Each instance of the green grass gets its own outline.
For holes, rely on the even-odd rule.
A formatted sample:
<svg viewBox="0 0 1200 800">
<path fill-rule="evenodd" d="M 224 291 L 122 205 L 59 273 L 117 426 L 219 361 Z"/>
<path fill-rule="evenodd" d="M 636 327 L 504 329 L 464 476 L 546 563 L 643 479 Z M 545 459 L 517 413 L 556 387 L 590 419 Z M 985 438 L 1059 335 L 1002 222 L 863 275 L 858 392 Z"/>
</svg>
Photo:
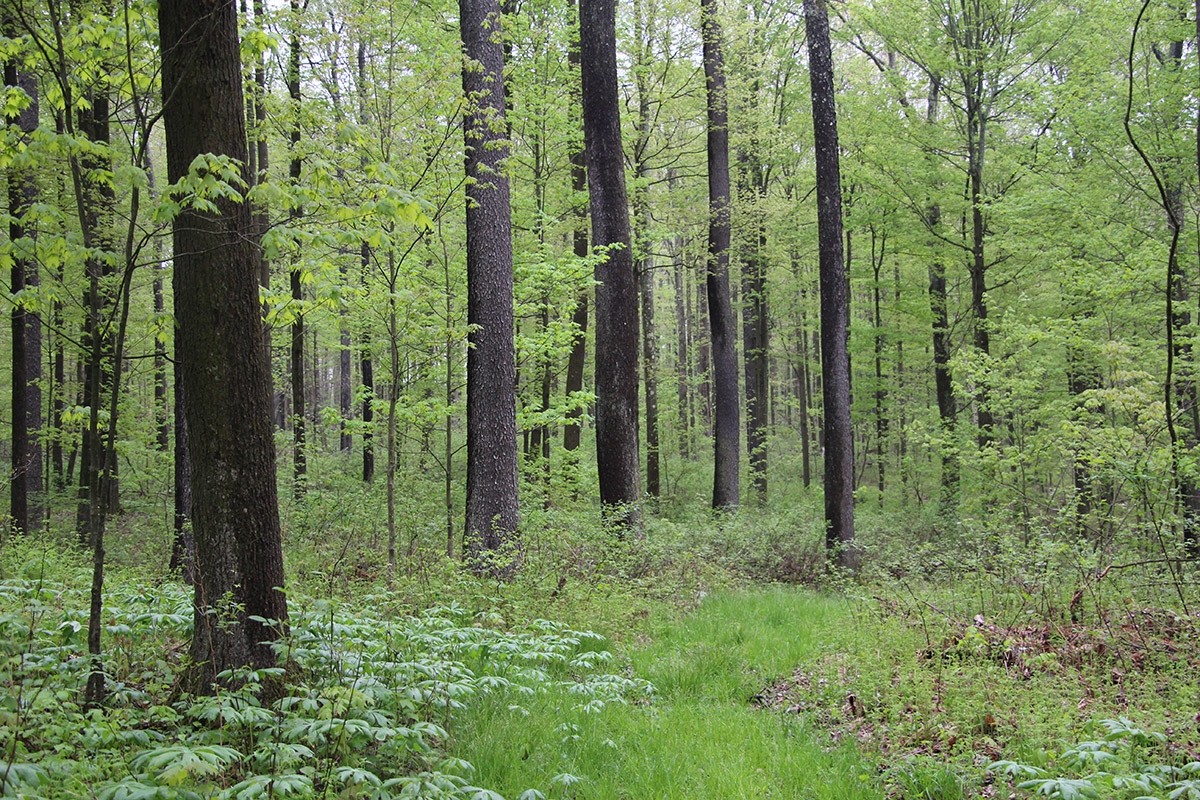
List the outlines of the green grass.
<svg viewBox="0 0 1200 800">
<path fill-rule="evenodd" d="M 469 710 L 454 729 L 453 753 L 475 764 L 475 781 L 513 800 L 532 787 L 549 796 L 599 799 L 698 798 L 880 798 L 872 767 L 849 746 L 828 750 L 828 740 L 798 717 L 753 708 L 752 697 L 775 679 L 821 654 L 821 643 L 836 626 L 850 623 L 849 610 L 843 603 L 794 590 L 775 589 L 711 597 L 683 621 L 661 625 L 652 643 L 625 652 L 634 676 L 652 681 L 659 691 L 651 703 L 611 704 L 588 714 L 565 689 L 553 689 L 530 698 L 495 696 Z"/>
</svg>

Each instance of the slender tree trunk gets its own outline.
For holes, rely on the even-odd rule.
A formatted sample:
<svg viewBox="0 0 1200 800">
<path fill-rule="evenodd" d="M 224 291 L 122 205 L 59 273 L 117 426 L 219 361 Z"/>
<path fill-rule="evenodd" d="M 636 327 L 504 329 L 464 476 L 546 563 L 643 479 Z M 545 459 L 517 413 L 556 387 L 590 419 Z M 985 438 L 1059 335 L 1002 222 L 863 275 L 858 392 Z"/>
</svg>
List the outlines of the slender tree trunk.
<svg viewBox="0 0 1200 800">
<path fill-rule="evenodd" d="M 597 399 L 596 412 L 597 455 L 601 502 L 612 520 L 623 529 L 641 532 L 641 494 L 638 437 L 638 287 L 632 259 L 617 85 L 615 26 L 615 0 L 581 0 L 581 63 L 584 137 L 593 232 L 596 246 L 608 248 L 617 245 L 596 268 L 596 341 L 603 344 L 597 347 L 595 373 Z"/>
<path fill-rule="evenodd" d="M 512 252 L 509 186 L 503 163 L 509 152 L 505 137 L 505 99 L 502 45 L 498 37 L 501 9 L 497 0 L 460 0 L 461 37 L 467 62 L 461 77 L 468 107 L 464 119 L 467 186 L 466 222 L 469 343 L 467 370 L 467 468 L 465 556 L 474 572 L 509 578 L 519 566 L 518 490 Z"/>
<path fill-rule="evenodd" d="M 362 447 L 362 480 L 368 483 L 373 481 L 375 470 L 374 435 L 373 427 L 375 398 L 374 371 L 370 333 L 364 331 L 360 353 L 360 372 L 364 393 L 361 417 L 363 424 Z M 366 42 L 359 42 L 356 51 L 357 64 L 358 118 L 359 124 L 366 127 L 370 122 L 366 91 Z M 360 244 L 360 280 L 365 290 L 372 257 L 372 248 L 366 240 Z M 365 154 L 362 161 L 365 165 Z"/>
<path fill-rule="evenodd" d="M 277 662 L 269 644 L 280 635 L 287 618 L 276 484 L 275 455 L 270 416 L 270 381 L 262 344 L 262 325 L 259 299 L 260 253 L 253 241 L 251 211 L 246 204 L 219 198 L 215 214 L 184 208 L 174 222 L 174 287 L 177 353 L 189 436 L 196 563 L 195 622 L 191 654 L 194 667 L 184 682 L 193 691 L 211 691 L 221 671 L 246 666 L 271 667 Z M 158 4 L 169 182 L 179 181 L 199 153 L 217 153 L 245 162 L 247 155 L 236 7 L 228 0 L 163 0 Z"/>
<path fill-rule="evenodd" d="M 712 372 L 711 365 L 712 358 L 711 337 L 709 333 L 710 325 L 702 325 L 695 329 L 697 357 L 697 374 L 699 381 L 697 389 L 700 415 L 704 422 L 705 435 L 711 437 L 713 432 Z M 707 289 L 707 267 L 704 272 L 704 280 L 698 282 L 696 294 L 696 312 L 694 316 L 689 314 L 689 318 L 707 321 L 710 319 Z"/>
<path fill-rule="evenodd" d="M 730 195 L 727 105 L 721 30 L 716 15 L 716 0 L 701 0 L 703 56 L 706 85 L 708 127 L 707 139 L 709 214 L 707 289 L 712 350 L 714 396 L 714 476 L 712 505 L 714 509 L 733 509 L 739 505 L 740 439 L 740 408 L 735 321 L 729 288 Z"/>
<path fill-rule="evenodd" d="M 586 156 L 581 140 L 572 143 L 569 157 L 572 187 L 574 195 L 574 225 L 572 235 L 573 253 L 576 258 L 583 259 L 589 255 L 588 238 L 588 213 Z M 572 317 L 574 332 L 567 368 L 565 390 L 568 396 L 583 391 L 590 289 L 584 289 L 578 293 Z M 572 37 L 568 50 L 568 61 L 572 77 L 573 108 L 582 106 L 581 81 L 574 76 L 582 70 L 579 37 Z M 580 443 L 582 408 L 575 408 L 568 413 L 569 422 L 564 426 L 564 449 L 573 455 Z M 571 0 L 572 15 L 577 16 L 575 0 Z"/>
<path fill-rule="evenodd" d="M 679 445 L 681 458 L 691 459 L 691 421 L 689 337 L 690 319 L 686 312 L 686 284 L 681 249 L 677 242 L 672 254 L 674 262 L 674 303 L 677 341 L 676 350 L 677 391 L 679 414 Z"/>
<path fill-rule="evenodd" d="M 39 285 L 38 262 L 21 254 L 24 249 L 16 243 L 33 239 L 35 231 L 25 227 L 24 215 L 39 198 L 35 176 L 28 170 L 9 168 L 8 175 L 9 237 L 13 247 L 10 290 L 14 300 L 11 314 L 12 354 L 12 449 L 9 516 L 12 529 L 20 533 L 30 533 L 41 529 L 44 516 L 42 493 L 42 448 L 39 437 L 42 428 L 41 361 L 42 323 L 34 301 Z M 38 126 L 38 92 L 35 75 L 22 71 L 14 57 L 4 64 L 5 85 L 10 89 L 20 89 L 29 97 L 29 104 L 19 113 L 7 119 L 7 124 L 20 132 L 21 140 L 26 143 Z M 5 19 L 6 35 L 14 36 L 13 25 Z"/>
<path fill-rule="evenodd" d="M 191 488 L 191 472 L 184 390 L 181 379 L 179 365 L 176 361 L 174 381 L 174 502 L 173 525 L 174 534 L 171 557 L 169 566 L 172 571 L 180 573 L 187 583 L 195 586 L 195 542 L 191 528 L 192 507 Z"/>
<path fill-rule="evenodd" d="M 305 373 L 304 354 L 305 320 L 303 312 L 302 271 L 298 263 L 299 253 L 292 255 L 293 261 L 289 274 L 290 291 L 294 317 L 291 326 L 290 367 L 292 405 L 291 414 L 293 430 L 293 495 L 298 500 L 304 496 L 307 483 L 307 436 L 305 410 Z M 290 135 L 289 179 L 294 189 L 299 186 L 302 170 L 302 161 L 299 149 L 302 134 L 300 117 L 301 107 L 300 63 L 301 59 L 300 30 L 301 0 L 290 0 L 290 21 L 289 56 L 286 80 L 291 104 L 292 124 Z M 288 211 L 292 224 L 297 224 L 303 212 L 297 200 Z"/>
<path fill-rule="evenodd" d="M 959 463 L 954 436 L 957 418 L 957 405 L 953 390 L 950 362 L 951 355 L 946 275 L 944 262 L 935 254 L 928 269 L 929 300 L 932 317 L 932 342 L 934 365 L 935 392 L 941 429 L 941 505 L 944 513 L 950 513 L 956 505 L 959 479 Z M 937 119 L 940 93 L 940 81 L 935 77 L 931 81 L 926 123 L 931 126 Z M 933 202 L 926 210 L 925 226 L 931 231 L 936 231 L 941 222 L 941 207 Z"/>
<path fill-rule="evenodd" d="M 634 147 L 634 169 L 636 180 L 633 194 L 634 242 L 641 301 L 642 354 L 646 434 L 646 495 L 654 501 L 661 495 L 659 422 L 658 413 L 658 346 L 654 315 L 655 295 L 653 244 L 650 237 L 651 219 L 648 182 L 650 177 L 648 159 L 652 126 L 652 107 L 645 74 L 651 66 L 649 62 L 649 44 L 653 33 L 650 20 L 645 15 L 642 0 L 634 0 L 635 36 L 635 54 L 634 77 L 638 100 L 637 135 Z"/>
<path fill-rule="evenodd" d="M 254 173 L 250 182 L 255 186 L 265 183 L 269 175 L 269 151 L 266 124 L 267 119 L 265 98 L 267 94 L 266 55 L 261 54 L 254 65 L 254 81 L 251 103 L 253 122 L 252 132 L 248 139 L 250 160 L 253 165 Z M 269 228 L 269 211 L 264 202 L 254 204 L 252 213 L 255 240 L 261 244 L 262 237 Z M 263 345 L 268 367 L 268 376 L 273 380 L 272 326 L 265 321 L 267 308 L 264 304 Z M 259 281 L 264 292 L 269 292 L 271 281 L 270 261 L 264 255 L 261 261 Z M 265 13 L 264 0 L 253 0 L 253 12 L 256 25 L 264 25 Z M 272 387 L 273 410 L 281 404 L 282 396 Z"/>
<path fill-rule="evenodd" d="M 874 393 L 875 441 L 875 458 L 877 470 L 877 488 L 881 506 L 886 486 L 886 462 L 888 426 L 889 422 L 885 410 L 887 391 L 883 377 L 884 330 L 881 312 L 881 272 L 886 250 L 886 229 L 878 238 L 875 228 L 871 225 L 871 260 L 873 272 L 872 297 L 873 305 L 873 338 L 875 389 Z"/>
<path fill-rule="evenodd" d="M 804 0 L 811 79 L 818 208 L 821 304 L 821 339 L 825 427 L 825 506 L 827 547 L 839 566 L 853 570 L 859 567 L 859 555 L 854 543 L 854 463 L 849 350 L 849 283 L 843 260 L 840 173 L 832 57 L 825 0 Z"/>
<path fill-rule="evenodd" d="M 755 498 L 759 504 L 765 503 L 767 494 L 767 433 L 770 392 L 768 353 L 768 326 L 765 278 L 766 234 L 764 214 L 761 203 L 767 193 L 763 169 L 756 154 L 744 153 L 741 158 L 743 185 L 741 194 L 753 220 L 754 241 L 748 245 L 742 268 L 743 331 L 743 355 L 747 412 L 746 426 L 748 455 Z"/>
</svg>

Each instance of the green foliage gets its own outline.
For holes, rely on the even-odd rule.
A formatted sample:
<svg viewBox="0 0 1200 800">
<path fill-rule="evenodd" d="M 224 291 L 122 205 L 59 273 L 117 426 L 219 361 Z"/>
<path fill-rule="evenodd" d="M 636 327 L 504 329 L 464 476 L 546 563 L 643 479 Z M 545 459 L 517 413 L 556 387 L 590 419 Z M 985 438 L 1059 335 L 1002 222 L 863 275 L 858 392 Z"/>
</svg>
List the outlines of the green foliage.
<svg viewBox="0 0 1200 800">
<path fill-rule="evenodd" d="M 1181 759 L 1168 748 L 1168 738 L 1160 733 L 1143 731 L 1127 718 L 1101 720 L 1096 726 L 1105 734 L 1101 740 L 1081 741 L 1035 766 L 1007 760 L 993 762 L 988 769 L 1014 782 L 1016 789 L 1029 796 L 1078 800 L 1086 798 L 1129 798 L 1133 800 L 1186 800 L 1200 796 L 1200 763 Z"/>
<path fill-rule="evenodd" d="M 396 613 L 396 598 L 386 593 L 364 597 L 354 605 L 293 595 L 290 634 L 276 645 L 282 668 L 239 671 L 224 677 L 234 687 L 201 697 L 177 697 L 172 689 L 193 620 L 185 588 L 169 582 L 153 586 L 118 583 L 106 603 L 106 655 L 111 707 L 103 711 L 84 711 L 77 695 L 88 670 L 80 635 L 84 597 L 76 588 L 84 566 L 44 551 L 41 577 L 7 579 L 0 584 L 0 650 L 3 654 L 0 744 L 5 752 L 3 794 L 52 798 L 100 796 L 114 799 L 299 797 L 496 797 L 471 783 L 472 765 L 441 753 L 458 714 L 484 697 L 501 692 L 532 702 L 546 692 L 563 692 L 586 714 L 632 698 L 646 698 L 653 689 L 647 682 L 603 671 L 611 659 L 601 636 L 541 619 L 510 632 L 495 628 L 488 614 L 473 616 L 458 605 L 427 609 L 410 618 Z M 5 564 L 33 554 L 33 548 L 8 546 Z M 70 584 L 48 577 L 65 568 Z M 282 697 L 265 689 L 282 681 Z"/>
</svg>

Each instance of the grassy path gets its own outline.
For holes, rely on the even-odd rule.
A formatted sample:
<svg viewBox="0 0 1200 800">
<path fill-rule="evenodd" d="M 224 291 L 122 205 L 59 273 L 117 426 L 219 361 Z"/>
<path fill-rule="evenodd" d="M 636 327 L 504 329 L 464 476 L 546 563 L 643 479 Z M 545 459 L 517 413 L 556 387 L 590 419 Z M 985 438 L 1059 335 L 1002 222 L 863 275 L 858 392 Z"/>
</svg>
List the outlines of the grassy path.
<svg viewBox="0 0 1200 800">
<path fill-rule="evenodd" d="M 523 711 L 510 708 L 513 698 L 488 700 L 467 714 L 455 732 L 455 753 L 476 765 L 475 781 L 515 800 L 530 788 L 549 796 L 595 800 L 682 800 L 826 798 L 843 800 L 880 797 L 869 766 L 849 747 L 826 753 L 818 736 L 798 717 L 753 709 L 750 698 L 775 678 L 820 654 L 825 636 L 853 621 L 844 605 L 805 593 L 781 589 L 709 598 L 693 615 L 658 632 L 653 644 L 627 653 L 636 676 L 650 680 L 659 694 L 650 705 L 609 705 L 597 713 L 585 714 L 565 691 L 547 693 L 523 702 Z M 562 775 L 581 778 L 577 784 Z"/>
</svg>

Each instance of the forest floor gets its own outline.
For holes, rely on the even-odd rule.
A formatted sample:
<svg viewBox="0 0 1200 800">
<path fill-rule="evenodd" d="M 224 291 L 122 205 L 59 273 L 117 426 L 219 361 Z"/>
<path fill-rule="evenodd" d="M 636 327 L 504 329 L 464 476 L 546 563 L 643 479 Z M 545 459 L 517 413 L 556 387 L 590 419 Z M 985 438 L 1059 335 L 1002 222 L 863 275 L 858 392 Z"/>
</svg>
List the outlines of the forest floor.
<svg viewBox="0 0 1200 800">
<path fill-rule="evenodd" d="M 718 526 L 657 521 L 646 541 L 619 542 L 568 514 L 547 514 L 531 529 L 524 571 L 511 583 L 479 580 L 430 550 L 389 578 L 376 542 L 331 512 L 294 519 L 290 532 L 288 684 L 283 698 L 262 695 L 265 673 L 214 697 L 182 697 L 176 688 L 192 627 L 191 593 L 162 570 L 168 541 L 118 529 L 112 537 L 104 607 L 104 651 L 110 698 L 103 713 L 82 708 L 91 559 L 66 538 L 7 540 L 0 549 L 0 794 L 70 800 L 421 797 L 472 800 L 692 800 L 822 798 L 909 800 L 1054 797 L 1200 799 L 1200 604 L 1192 568 L 1134 554 L 1124 564 L 1065 542 L 963 534 L 954 542 L 893 546 L 877 532 L 871 571 L 853 580 L 824 571 L 820 541 L 786 515 L 742 516 Z"/>
<path fill-rule="evenodd" d="M 631 674 L 651 681 L 656 691 L 651 701 L 578 708 L 568 686 L 520 705 L 505 697 L 491 697 L 471 708 L 455 728 L 452 751 L 475 765 L 479 782 L 512 799 L 533 788 L 547 795 L 602 799 L 691 798 L 879 798 L 873 767 L 849 743 L 831 747 L 827 736 L 799 715 L 775 713 L 761 708 L 761 690 L 798 664 L 820 658 L 834 629 L 852 622 L 847 603 L 798 590 L 773 589 L 730 593 L 705 599 L 698 609 L 681 620 L 665 623 L 648 642 L 632 643 L 625 654 Z M 562 792 L 563 784 L 574 785 L 570 794 Z"/>
<path fill-rule="evenodd" d="M 614 800 L 645 798 L 907 798 L 1024 797 L 1015 784 L 1087 772 L 1102 793 L 1071 795 L 1051 786 L 1045 797 L 1132 796 L 1102 790 L 1115 779 L 1162 770 L 1162 797 L 1189 774 L 1164 765 L 1198 764 L 1197 619 L 1150 607 L 1114 610 L 1115 623 L 1083 625 L 1017 613 L 1020 625 L 1000 621 L 1013 615 L 996 603 L 984 613 L 954 617 L 924 598 L 908 606 L 888 598 L 834 596 L 786 586 L 723 591 L 702 601 L 694 611 L 641 632 L 617 647 L 627 674 L 651 682 L 657 691 L 647 701 L 590 706 L 577 702 L 568 683 L 525 702 L 498 694 L 472 706 L 454 727 L 451 751 L 475 765 L 479 781 L 509 798 L 563 797 Z M 1068 762 L 1079 740 L 1097 739 L 1114 757 L 1105 763 L 1113 775 Z M 1126 737 L 1142 735 L 1146 725 L 1142 762 L 1130 763 Z M 1015 772 L 1007 776 L 993 765 L 1011 760 Z M 1178 797 L 1200 797 L 1200 787 Z"/>
</svg>

